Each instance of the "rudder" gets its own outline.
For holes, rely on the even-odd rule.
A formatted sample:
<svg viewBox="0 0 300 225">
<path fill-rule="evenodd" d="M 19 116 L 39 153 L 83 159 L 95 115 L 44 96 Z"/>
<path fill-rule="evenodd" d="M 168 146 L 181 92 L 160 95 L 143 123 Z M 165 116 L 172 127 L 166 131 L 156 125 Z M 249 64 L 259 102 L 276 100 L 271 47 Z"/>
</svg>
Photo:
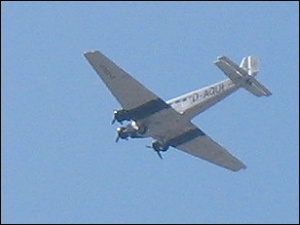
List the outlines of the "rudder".
<svg viewBox="0 0 300 225">
<path fill-rule="evenodd" d="M 256 76 L 259 71 L 258 66 L 258 58 L 254 56 L 246 56 L 248 57 L 244 57 L 241 62 L 239 66 L 241 68 L 245 70 L 248 74 L 249 75 L 254 77 L 255 76 Z"/>
</svg>

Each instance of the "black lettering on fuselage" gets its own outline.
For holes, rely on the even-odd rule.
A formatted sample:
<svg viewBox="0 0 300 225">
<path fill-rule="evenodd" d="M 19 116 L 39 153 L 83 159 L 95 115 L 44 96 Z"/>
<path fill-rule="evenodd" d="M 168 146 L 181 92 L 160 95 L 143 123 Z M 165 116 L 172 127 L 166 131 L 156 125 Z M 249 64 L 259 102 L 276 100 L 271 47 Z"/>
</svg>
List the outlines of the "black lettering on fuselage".
<svg viewBox="0 0 300 225">
<path fill-rule="evenodd" d="M 205 90 L 203 97 L 203 98 L 207 98 L 205 97 L 209 96 L 209 91 L 207 90 Z"/>
<path fill-rule="evenodd" d="M 199 94 L 200 93 L 195 93 L 187 97 L 187 98 L 179 99 L 172 103 L 173 106 L 173 104 L 177 105 L 177 104 L 185 102 L 188 98 L 189 101 L 189 102 L 194 103 L 198 101 L 203 98 L 203 99 L 209 96 L 212 96 L 216 94 L 222 93 L 224 90 L 224 85 L 222 82 L 221 84 L 211 87 L 205 90 L 203 95 Z"/>
<path fill-rule="evenodd" d="M 210 88 L 205 90 L 203 97 L 203 98 L 217 94 L 222 93 L 224 90 L 224 84 L 219 84 L 219 85 L 211 87 Z"/>
<path fill-rule="evenodd" d="M 192 102 L 196 102 L 199 98 L 199 97 L 198 93 L 196 93 L 192 95 Z"/>
<path fill-rule="evenodd" d="M 223 92 L 224 88 L 224 84 L 223 83 L 219 84 L 219 85 L 215 87 L 215 93 L 219 93 Z"/>
</svg>

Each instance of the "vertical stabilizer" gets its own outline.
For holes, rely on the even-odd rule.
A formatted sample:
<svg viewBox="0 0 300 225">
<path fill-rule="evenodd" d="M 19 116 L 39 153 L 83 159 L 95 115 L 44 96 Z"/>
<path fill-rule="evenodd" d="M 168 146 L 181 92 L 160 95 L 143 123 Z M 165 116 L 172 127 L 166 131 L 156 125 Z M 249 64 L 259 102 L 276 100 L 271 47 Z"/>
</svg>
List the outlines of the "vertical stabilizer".
<svg viewBox="0 0 300 225">
<path fill-rule="evenodd" d="M 245 70 L 248 74 L 249 75 L 254 77 L 259 71 L 258 66 L 258 58 L 257 58 L 254 56 L 247 56 L 249 57 L 244 57 L 241 62 L 239 67 Z"/>
</svg>

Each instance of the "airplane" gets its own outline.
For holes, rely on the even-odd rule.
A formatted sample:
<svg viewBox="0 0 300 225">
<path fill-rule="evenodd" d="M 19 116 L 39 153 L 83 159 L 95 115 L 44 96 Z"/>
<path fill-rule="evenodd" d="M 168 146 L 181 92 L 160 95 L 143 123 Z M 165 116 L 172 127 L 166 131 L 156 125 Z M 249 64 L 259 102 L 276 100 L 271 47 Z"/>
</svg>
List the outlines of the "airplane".
<svg viewBox="0 0 300 225">
<path fill-rule="evenodd" d="M 258 59 L 254 56 L 250 56 L 244 57 L 239 65 L 238 65 L 225 56 L 219 56 L 214 63 L 228 78 L 222 81 L 206 87 L 188 93 L 170 100 L 165 101 L 148 89 L 104 55 L 98 51 L 89 51 L 84 53 L 85 57 L 111 92 L 121 105 L 122 109 L 118 110 L 114 110 L 112 124 L 117 121 L 122 125 L 124 121 L 128 121 L 126 126 L 117 127 L 117 134 L 116 143 L 119 139 L 138 138 L 146 138 L 151 137 L 154 139 L 149 147 L 156 151 L 159 157 L 162 158 L 161 152 L 165 152 L 172 147 L 232 171 L 238 171 L 247 167 L 244 164 L 213 140 L 200 129 L 191 122 L 192 118 L 212 106 L 240 88 L 243 88 L 258 97 L 271 95 L 270 91 L 255 79 L 258 72 Z"/>
</svg>

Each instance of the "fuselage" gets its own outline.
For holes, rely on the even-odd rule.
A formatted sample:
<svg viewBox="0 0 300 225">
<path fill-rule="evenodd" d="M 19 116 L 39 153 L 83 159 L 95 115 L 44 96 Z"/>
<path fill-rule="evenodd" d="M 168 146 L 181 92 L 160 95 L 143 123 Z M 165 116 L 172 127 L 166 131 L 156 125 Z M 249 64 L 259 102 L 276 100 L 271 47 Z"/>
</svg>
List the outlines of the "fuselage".
<svg viewBox="0 0 300 225">
<path fill-rule="evenodd" d="M 225 80 L 206 87 L 193 91 L 178 97 L 171 99 L 166 102 L 171 106 L 178 112 L 184 116 L 190 119 L 204 111 L 215 104 L 223 99 L 235 91 L 241 86 L 233 83 L 229 78 Z"/>
</svg>

